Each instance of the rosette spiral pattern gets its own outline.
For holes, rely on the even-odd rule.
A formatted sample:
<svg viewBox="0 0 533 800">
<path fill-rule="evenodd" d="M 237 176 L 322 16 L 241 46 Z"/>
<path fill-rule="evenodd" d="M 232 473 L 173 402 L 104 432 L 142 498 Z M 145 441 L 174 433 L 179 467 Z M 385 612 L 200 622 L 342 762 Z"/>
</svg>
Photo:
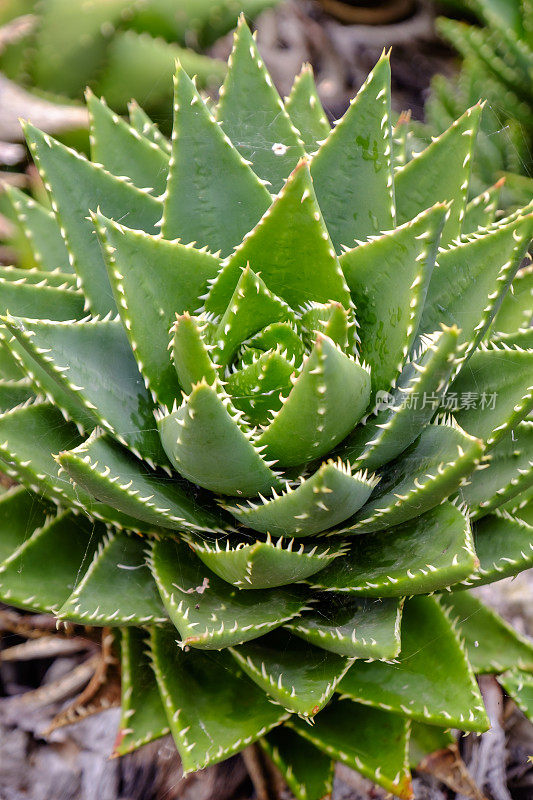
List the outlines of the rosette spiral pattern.
<svg viewBox="0 0 533 800">
<path fill-rule="evenodd" d="M 5 473 L 22 484 L 0 498 L 0 596 L 15 606 L 52 612 L 60 619 L 120 629 L 122 657 L 122 722 L 116 753 L 124 753 L 171 730 L 186 771 L 204 768 L 258 741 L 270 754 L 299 798 L 320 798 L 327 792 L 336 758 L 403 798 L 412 797 L 409 765 L 449 742 L 449 727 L 482 731 L 489 725 L 473 672 L 533 669 L 532 647 L 477 603 L 465 587 L 517 573 L 531 564 L 531 426 L 533 359 L 530 330 L 523 324 L 526 271 L 517 274 L 533 232 L 531 206 L 482 227 L 467 206 L 469 168 L 480 110 L 476 105 L 408 165 L 397 168 L 391 123 L 389 60 L 384 54 L 341 120 L 331 130 L 306 67 L 284 103 L 275 90 L 247 26 L 241 21 L 217 108 L 207 105 L 181 67 L 175 78 L 174 126 L 171 143 L 140 133 L 91 94 L 87 100 L 92 122 L 92 162 L 26 124 L 27 141 L 52 202 L 49 210 L 13 194 L 41 269 L 1 268 L 0 457 Z M 483 631 L 472 630 L 472 617 L 483 621 Z"/>
</svg>

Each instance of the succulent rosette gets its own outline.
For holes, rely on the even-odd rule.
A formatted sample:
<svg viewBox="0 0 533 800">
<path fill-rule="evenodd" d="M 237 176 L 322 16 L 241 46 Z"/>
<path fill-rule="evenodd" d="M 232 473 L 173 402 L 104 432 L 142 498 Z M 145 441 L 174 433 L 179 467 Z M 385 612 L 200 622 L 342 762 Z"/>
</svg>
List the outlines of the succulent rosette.
<svg viewBox="0 0 533 800">
<path fill-rule="evenodd" d="M 176 70 L 173 137 L 169 143 L 150 122 L 124 121 L 90 93 L 91 161 L 26 124 L 27 141 L 51 199 L 49 210 L 10 190 L 34 249 L 39 270 L 1 269 L 2 314 L 0 456 L 5 473 L 22 484 L 1 497 L 0 594 L 5 602 L 87 625 L 119 628 L 122 654 L 122 723 L 116 751 L 123 754 L 171 730 L 186 772 L 203 768 L 260 741 L 299 798 L 320 798 L 328 791 L 337 758 L 404 799 L 412 796 L 409 766 L 450 741 L 450 727 L 483 732 L 489 725 L 473 672 L 533 669 L 533 649 L 469 594 L 466 587 L 516 573 L 531 565 L 531 424 L 533 357 L 527 319 L 528 270 L 517 274 L 533 232 L 531 207 L 495 221 L 489 197 L 467 205 L 469 169 L 481 107 L 476 105 L 414 159 L 391 125 L 389 59 L 383 54 L 342 119 L 330 130 L 309 69 L 304 69 L 285 103 L 279 98 L 246 25 L 241 22 L 218 106 L 211 110 L 183 69 Z"/>
</svg>

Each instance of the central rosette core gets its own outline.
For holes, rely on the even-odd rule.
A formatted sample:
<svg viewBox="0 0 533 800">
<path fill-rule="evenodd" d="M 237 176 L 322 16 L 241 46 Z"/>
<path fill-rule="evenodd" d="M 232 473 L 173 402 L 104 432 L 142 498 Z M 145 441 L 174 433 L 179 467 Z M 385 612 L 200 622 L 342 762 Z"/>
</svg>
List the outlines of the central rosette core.
<svg viewBox="0 0 533 800">
<path fill-rule="evenodd" d="M 222 314 L 204 311 L 195 316 L 184 314 L 176 318 L 169 347 L 184 395 L 182 405 L 162 410 L 158 422 L 162 442 L 169 459 L 181 475 L 201 487 L 223 495 L 258 499 L 239 507 L 227 506 L 236 517 L 257 530 L 278 534 L 280 526 L 271 514 L 275 506 L 294 505 L 290 531 L 283 513 L 283 532 L 293 535 L 312 535 L 352 515 L 366 500 L 376 482 L 360 474 L 352 475 L 350 465 L 337 461 L 321 462 L 354 428 L 369 406 L 371 390 L 370 369 L 357 358 L 357 332 L 354 310 L 350 303 L 308 301 L 294 308 L 269 288 L 264 280 L 247 265 L 236 272 L 237 281 Z M 212 293 L 217 293 L 222 270 L 205 299 L 208 310 Z M 330 493 L 337 509 L 332 516 L 331 507 L 319 498 Z"/>
</svg>

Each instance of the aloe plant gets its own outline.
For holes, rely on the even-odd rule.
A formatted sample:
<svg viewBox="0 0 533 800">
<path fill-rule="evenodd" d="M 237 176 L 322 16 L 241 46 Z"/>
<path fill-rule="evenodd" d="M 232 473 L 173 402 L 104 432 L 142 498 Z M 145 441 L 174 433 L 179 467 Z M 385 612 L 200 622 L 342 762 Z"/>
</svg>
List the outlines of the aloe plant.
<svg viewBox="0 0 533 800">
<path fill-rule="evenodd" d="M 142 100 L 144 107 L 165 114 L 172 95 L 172 75 L 177 59 L 192 74 L 197 74 L 199 85 L 209 88 L 218 87 L 224 76 L 225 66 L 222 61 L 205 56 L 202 52 L 234 27 L 238 14 L 242 11 L 252 18 L 268 7 L 276 4 L 277 0 L 92 0 L 29 0 L 23 4 L 20 0 L 7 0 L 0 12 L 0 19 L 4 22 L 22 13 L 35 15 L 34 29 L 4 51 L 0 60 L 0 68 L 15 80 L 24 79 L 26 84 L 45 92 L 81 99 L 87 84 L 105 97 L 120 112 L 125 111 L 132 97 Z"/>
<path fill-rule="evenodd" d="M 533 65 L 533 3 L 529 0 L 482 0 L 449 0 L 454 10 L 476 15 L 481 26 L 443 17 L 437 20 L 437 30 L 463 57 L 460 75 L 455 80 L 436 75 L 432 83 L 432 91 L 426 106 L 426 118 L 432 133 L 441 133 L 453 119 L 481 96 L 487 98 L 474 166 L 473 186 L 476 194 L 491 185 L 499 173 L 508 175 L 502 198 L 509 205 L 529 201 L 533 192 L 531 150 L 533 139 L 532 85 Z"/>
<path fill-rule="evenodd" d="M 475 105 L 407 166 L 397 168 L 391 123 L 389 58 L 383 54 L 342 119 L 330 130 L 307 68 L 284 104 L 278 96 L 245 23 L 241 20 L 218 106 L 210 110 L 182 67 L 175 74 L 174 131 L 170 143 L 138 108 L 127 123 L 90 93 L 87 100 L 91 121 L 92 162 L 26 123 L 26 140 L 51 199 L 52 212 L 12 192 L 39 266 L 33 270 L 2 269 L 0 461 L 6 474 L 21 484 L 1 497 L 0 595 L 6 603 L 121 632 L 122 719 L 115 753 L 127 753 L 171 730 L 186 772 L 206 767 L 260 741 L 299 798 L 320 798 L 327 792 L 336 758 L 402 798 L 412 797 L 410 769 L 427 750 L 448 744 L 450 727 L 483 732 L 489 725 L 473 670 L 533 669 L 533 648 L 506 628 L 505 664 L 490 653 L 492 616 L 479 633 L 481 649 L 470 648 L 469 586 L 517 573 L 533 563 L 530 456 L 533 359 L 520 279 L 514 279 L 533 233 L 532 206 L 494 223 L 486 199 L 467 205 L 469 172 L 481 107 Z"/>
</svg>

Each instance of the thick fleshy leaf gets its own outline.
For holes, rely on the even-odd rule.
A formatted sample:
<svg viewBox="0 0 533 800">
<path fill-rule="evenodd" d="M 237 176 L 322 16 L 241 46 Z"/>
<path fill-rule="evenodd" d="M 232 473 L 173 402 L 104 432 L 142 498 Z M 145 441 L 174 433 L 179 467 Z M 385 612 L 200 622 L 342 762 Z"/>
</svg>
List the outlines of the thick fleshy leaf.
<svg viewBox="0 0 533 800">
<path fill-rule="evenodd" d="M 221 90 L 217 116 L 222 128 L 245 159 L 251 162 L 255 173 L 269 184 L 273 192 L 279 191 L 285 179 L 305 152 L 297 129 L 293 125 L 277 92 L 259 54 L 255 40 L 241 15 L 235 37 L 234 46 L 228 62 L 229 68 Z"/>
<path fill-rule="evenodd" d="M 217 373 L 209 352 L 209 346 L 202 335 L 208 323 L 199 324 L 199 319 L 191 316 L 186 311 L 183 315 L 177 316 L 176 321 L 170 330 L 173 335 L 172 342 L 172 356 L 182 391 L 187 394 L 191 392 L 195 384 L 204 378 L 211 386 L 215 381 Z"/>
<path fill-rule="evenodd" d="M 0 374 L 2 380 L 11 381 L 19 381 L 25 379 L 25 373 L 11 351 L 11 345 L 7 343 L 6 338 L 3 338 L 0 333 Z"/>
<path fill-rule="evenodd" d="M 452 372 L 459 330 L 454 326 L 433 335 L 423 342 L 422 352 L 405 365 L 398 380 L 396 387 L 390 395 L 380 395 L 377 415 L 367 418 L 364 425 L 358 426 L 337 451 L 341 457 L 358 467 L 374 470 L 398 456 L 416 439 L 422 428 L 434 417 L 435 409 L 446 388 Z"/>
<path fill-rule="evenodd" d="M 285 726 L 280 726 L 271 732 L 259 742 L 282 775 L 294 797 L 298 800 L 321 800 L 330 794 L 333 786 L 334 764 L 331 758 L 326 755 L 309 742 Z"/>
<path fill-rule="evenodd" d="M 485 228 L 496 220 L 495 219 L 502 187 L 506 179 L 502 178 L 491 187 L 473 199 L 467 204 L 462 229 L 463 235 L 474 232 L 479 228 Z"/>
<path fill-rule="evenodd" d="M 525 420 L 513 430 L 507 432 L 491 450 L 487 457 L 487 461 L 480 464 L 478 469 L 469 478 L 469 482 L 461 490 L 461 497 L 468 506 L 471 514 L 475 518 L 479 518 L 507 502 L 533 485 L 533 422 Z"/>
<path fill-rule="evenodd" d="M 74 293 L 79 293 L 76 283 L 76 276 L 70 272 L 62 272 L 57 269 L 48 272 L 44 270 L 32 268 L 22 268 L 11 266 L 0 266 L 0 278 L 14 283 L 21 284 L 27 283 L 39 287 L 49 287 L 69 290 Z"/>
<path fill-rule="evenodd" d="M 76 272 L 93 312 L 103 314 L 114 311 L 115 306 L 105 267 L 91 221 L 87 219 L 89 210 L 96 211 L 99 207 L 103 213 L 151 233 L 155 233 L 155 225 L 161 217 L 162 204 L 149 193 L 138 189 L 126 180 L 113 176 L 104 169 L 91 163 L 78 153 L 66 147 L 27 123 L 24 128 L 29 148 L 47 188 L 53 198 L 53 209 L 62 228 L 69 252 L 70 263 Z"/>
<path fill-rule="evenodd" d="M 327 651 L 350 657 L 377 659 L 394 659 L 400 651 L 400 625 L 403 605 L 395 599 L 360 599 L 323 600 L 318 607 L 306 612 L 300 619 L 287 623 L 285 627 L 299 637 Z"/>
<path fill-rule="evenodd" d="M 89 430 L 98 424 L 110 432 L 138 456 L 159 464 L 168 464 L 157 433 L 151 396 L 145 387 L 120 320 L 95 321 L 70 323 L 15 320 L 11 323 L 6 319 L 6 323 L 21 345 L 39 364 L 59 387 L 62 397 L 69 396 L 67 410 L 73 419 Z M 49 382 L 45 388 L 54 396 L 53 384 Z"/>
<path fill-rule="evenodd" d="M 14 407 L 22 404 L 34 397 L 34 393 L 30 379 L 24 378 L 18 381 L 11 381 L 0 379 L 0 412 L 7 411 Z"/>
<path fill-rule="evenodd" d="M 298 637 L 292 635 L 285 630 L 279 630 L 255 640 L 231 649 L 232 654 L 245 673 L 265 692 L 284 708 L 304 718 L 312 719 L 332 697 L 338 683 L 350 668 L 354 660 L 332 653 L 327 653 Z"/>
<path fill-rule="evenodd" d="M 299 582 L 323 569 L 334 559 L 346 553 L 344 545 L 313 543 L 309 545 L 299 544 L 294 547 L 294 540 L 281 537 L 275 543 L 267 533 L 266 541 L 241 540 L 239 543 L 229 538 L 211 540 L 186 533 L 185 538 L 200 560 L 215 573 L 224 580 L 240 589 L 260 589 L 288 585 Z"/>
<path fill-rule="evenodd" d="M 89 89 L 86 93 L 87 106 L 90 114 L 91 160 L 95 163 L 100 164 L 113 175 L 127 177 L 138 189 L 146 189 L 156 196 L 161 195 L 165 190 L 169 161 L 169 157 L 159 146 L 142 136 L 121 117 L 110 109 L 103 99 L 97 99 Z"/>
<path fill-rule="evenodd" d="M 479 104 L 467 110 L 446 132 L 436 139 L 422 152 L 395 173 L 395 191 L 398 220 L 400 224 L 414 217 L 436 200 L 452 203 L 449 216 L 442 234 L 442 243 L 446 244 L 460 234 L 465 212 L 472 154 L 482 109 Z"/>
<path fill-rule="evenodd" d="M 219 650 L 263 635 L 298 615 L 306 605 L 307 594 L 303 587 L 293 587 L 243 592 L 217 577 L 199 560 L 185 543 L 169 538 L 153 542 L 150 560 L 150 565 L 162 599 L 169 616 L 181 635 L 181 645 L 210 650 Z"/>
<path fill-rule="evenodd" d="M 517 667 L 529 671 L 533 671 L 533 646 L 529 640 L 519 634 L 498 615 L 468 591 L 464 590 L 441 596 L 441 601 L 448 610 L 451 618 L 457 626 L 464 640 L 469 661 L 476 673 L 497 673 Z"/>
<path fill-rule="evenodd" d="M 122 755 L 131 752 L 148 743 L 169 733 L 170 729 L 150 660 L 146 652 L 147 644 L 145 631 L 137 628 L 130 627 L 121 629 L 121 718 L 113 755 Z"/>
<path fill-rule="evenodd" d="M 170 156 L 171 152 L 171 143 L 161 132 L 158 126 L 138 104 L 134 99 L 128 105 L 128 113 L 130 125 L 143 137 L 156 144 L 166 153 Z"/>
<path fill-rule="evenodd" d="M 524 714 L 533 722 L 533 675 L 520 670 L 514 670 L 504 674 L 498 678 L 500 683 L 508 694 L 512 697 Z"/>
<path fill-rule="evenodd" d="M 383 54 L 355 97 L 345 115 L 331 131 L 314 157 L 311 166 L 311 170 L 318 199 L 335 248 L 339 251 L 341 245 L 352 247 L 355 239 L 363 239 L 392 228 L 396 217 L 393 180 L 390 81 L 390 67 L 389 54 Z"/>
<path fill-rule="evenodd" d="M 435 598 L 419 597 L 406 601 L 402 622 L 402 647 L 400 656 L 394 664 L 357 661 L 340 684 L 338 691 L 358 702 L 385 709 L 424 722 L 467 730 L 483 731 L 488 729 L 489 723 L 475 679 L 457 635 Z"/>
<path fill-rule="evenodd" d="M 168 353 L 169 331 L 176 315 L 197 310 L 199 297 L 205 290 L 208 279 L 213 278 L 219 269 L 219 260 L 210 254 L 176 242 L 171 242 L 123 227 L 100 215 L 95 218 L 98 232 L 104 243 L 103 250 L 114 295 L 133 351 L 146 383 L 159 402 L 171 406 L 180 391 L 176 374 Z"/>
<path fill-rule="evenodd" d="M 418 722 L 412 722 L 410 731 L 409 750 L 411 767 L 416 768 L 425 757 L 444 749 L 455 743 L 456 739 L 452 732 L 446 729 L 440 729 L 434 725 Z"/>
<path fill-rule="evenodd" d="M 409 800 L 413 797 L 411 779 L 407 761 L 408 749 L 409 724 L 406 719 L 379 709 L 370 709 L 346 699 L 331 703 L 317 718 L 313 726 L 309 726 L 305 721 L 292 718 L 288 724 L 298 733 L 332 758 L 349 766 L 403 800 Z"/>
<path fill-rule="evenodd" d="M 287 396 L 292 387 L 291 378 L 294 374 L 295 358 L 288 360 L 289 354 L 285 351 L 281 354 L 279 345 L 275 345 L 277 349 L 264 352 L 255 351 L 250 364 L 225 374 L 225 387 L 235 407 L 244 413 L 249 422 L 254 425 L 267 425 L 272 413 L 280 409 L 283 403 L 282 399 Z M 291 323 L 272 323 L 271 330 L 275 326 L 289 326 Z M 291 328 L 280 328 L 285 331 Z"/>
<path fill-rule="evenodd" d="M 194 648 L 185 653 L 175 642 L 175 632 L 171 627 L 151 629 L 151 657 L 172 733 L 186 774 L 226 759 L 264 735 L 286 718 L 287 712 L 271 703 L 266 696 L 240 669 L 228 653 L 203 653 Z"/>
<path fill-rule="evenodd" d="M 371 367 L 373 396 L 380 389 L 387 389 L 394 385 L 416 336 L 446 214 L 446 206 L 439 204 L 391 232 L 360 245 L 342 254 L 340 262 L 357 309 L 357 318 L 361 328 L 360 354 Z"/>
<path fill-rule="evenodd" d="M 158 623 L 167 621 L 156 587 L 145 561 L 144 552 L 145 544 L 142 538 L 132 534 L 108 532 L 100 543 L 91 564 L 74 590 L 56 614 L 60 618 L 92 625 L 144 625 Z"/>
<path fill-rule="evenodd" d="M 278 460 L 283 466 L 298 465 L 324 455 L 347 436 L 361 418 L 369 402 L 371 380 L 368 368 L 342 352 L 328 337 L 319 336 L 313 348 L 281 409 L 274 414 L 271 422 L 256 439 L 258 446 L 266 446 L 267 456 Z"/>
<path fill-rule="evenodd" d="M 226 257 L 241 241 L 244 235 L 253 228 L 271 203 L 271 195 L 214 119 L 191 80 L 182 68 L 178 67 L 175 79 L 174 120 L 171 165 L 165 196 L 162 233 L 166 239 L 180 238 L 184 243 L 195 241 L 198 247 L 207 246 L 212 252 L 219 251 Z"/>
<path fill-rule="evenodd" d="M 483 445 L 481 441 L 468 434 L 452 421 L 441 424 L 430 425 L 423 430 L 420 436 L 386 471 L 368 503 L 359 511 L 353 524 L 342 530 L 357 533 L 376 531 L 411 520 L 438 505 L 458 488 L 479 462 L 483 452 Z"/>
<path fill-rule="evenodd" d="M 496 511 L 495 515 L 490 513 L 474 525 L 474 537 L 476 553 L 479 559 L 479 566 L 475 573 L 462 582 L 465 586 L 486 584 L 514 575 L 533 566 L 533 526 L 529 524 L 518 516 L 514 517 L 507 512 Z"/>
<path fill-rule="evenodd" d="M 40 286 L 27 281 L 23 283 L 0 277 L 0 313 L 4 314 L 8 312 L 14 316 L 64 321 L 79 319 L 85 316 L 84 297 L 80 292 L 54 286 Z"/>
<path fill-rule="evenodd" d="M 40 269 L 48 271 L 58 269 L 67 273 L 72 273 L 67 247 L 61 233 L 61 229 L 53 211 L 46 208 L 25 193 L 13 186 L 5 185 L 4 190 L 13 208 L 22 230 L 28 241 L 36 266 Z"/>
<path fill-rule="evenodd" d="M 438 328 L 440 323 L 455 324 L 461 329 L 459 343 L 468 343 L 466 355 L 473 351 L 485 333 L 525 254 L 533 232 L 533 214 L 512 219 L 507 225 L 500 225 L 474 235 L 439 254 L 429 287 L 420 325 L 421 333 L 430 333 Z"/>
<path fill-rule="evenodd" d="M 14 486 L 0 496 L 0 563 L 6 559 L 24 543 L 35 530 L 42 527 L 49 517 L 53 515 L 53 506 L 38 499 L 36 495 L 28 491 L 23 486 Z"/>
<path fill-rule="evenodd" d="M 147 530 L 154 526 L 178 530 L 188 529 L 211 531 L 225 527 L 223 516 L 206 497 L 201 504 L 198 497 L 192 495 L 182 483 L 160 471 L 156 472 L 150 469 L 108 435 L 97 432 L 76 448 L 59 454 L 57 460 L 76 484 L 98 500 L 133 518 L 143 521 Z"/>
<path fill-rule="evenodd" d="M 28 530 L 27 537 L 0 567 L 0 594 L 4 602 L 30 610 L 56 613 L 76 586 L 81 576 L 91 563 L 94 554 L 105 533 L 105 527 L 100 523 L 96 525 L 87 519 L 67 511 L 49 519 L 30 536 Z"/>
<path fill-rule="evenodd" d="M 223 494 L 255 495 L 279 485 L 277 476 L 262 457 L 258 448 L 250 440 L 250 433 L 240 426 L 238 412 L 231 408 L 227 397 L 218 395 L 216 388 L 209 386 L 205 381 L 196 385 L 182 406 L 174 412 L 162 414 L 158 421 L 161 440 L 170 461 L 182 476 L 202 487 Z M 219 470 L 223 462 L 225 471 Z"/>
<path fill-rule="evenodd" d="M 315 588 L 336 592 L 344 592 L 355 595 L 382 597 L 398 597 L 429 593 L 467 578 L 476 569 L 477 563 L 468 517 L 452 504 L 444 502 L 422 515 L 400 525 L 391 527 L 370 536 L 356 537 L 347 554 L 338 565 L 334 563 L 310 581 Z"/>
<path fill-rule="evenodd" d="M 293 124 L 298 130 L 308 153 L 312 153 L 316 149 L 319 142 L 327 137 L 330 131 L 330 126 L 326 115 L 321 104 L 314 79 L 312 65 L 304 64 L 300 72 L 295 79 L 289 96 L 285 102 L 285 107 Z"/>
<path fill-rule="evenodd" d="M 265 498 L 263 502 L 255 500 L 246 504 L 228 505 L 224 507 L 233 514 L 239 522 L 255 530 L 275 536 L 289 536 L 298 538 L 315 534 L 333 527 L 354 514 L 367 500 L 376 485 L 376 478 L 361 472 L 352 473 L 348 463 L 330 461 L 323 464 L 309 479 L 302 479 L 297 486 L 288 485 L 287 490 L 280 495 L 274 492 L 272 496 Z"/>
<path fill-rule="evenodd" d="M 502 333 L 515 333 L 517 329 L 530 327 L 533 317 L 533 265 L 526 266 L 515 276 L 510 291 L 506 294 L 500 307 L 493 321 L 493 330 Z"/>
<path fill-rule="evenodd" d="M 307 162 L 302 161 L 289 177 L 282 190 L 261 220 L 229 258 L 222 262 L 222 268 L 211 288 L 206 301 L 206 310 L 216 314 L 223 314 L 229 303 L 243 268 L 249 265 L 254 272 L 259 275 L 270 291 L 282 298 L 294 309 L 308 302 L 310 298 L 317 302 L 339 301 L 346 309 L 350 307 L 350 294 L 317 202 Z"/>
<path fill-rule="evenodd" d="M 522 351 L 516 348 L 489 346 L 479 350 L 470 358 L 452 385 L 450 390 L 458 400 L 459 409 L 454 412 L 456 420 L 469 433 L 485 440 L 488 446 L 493 446 L 499 441 L 525 417 L 533 407 L 533 351 Z"/>
</svg>

